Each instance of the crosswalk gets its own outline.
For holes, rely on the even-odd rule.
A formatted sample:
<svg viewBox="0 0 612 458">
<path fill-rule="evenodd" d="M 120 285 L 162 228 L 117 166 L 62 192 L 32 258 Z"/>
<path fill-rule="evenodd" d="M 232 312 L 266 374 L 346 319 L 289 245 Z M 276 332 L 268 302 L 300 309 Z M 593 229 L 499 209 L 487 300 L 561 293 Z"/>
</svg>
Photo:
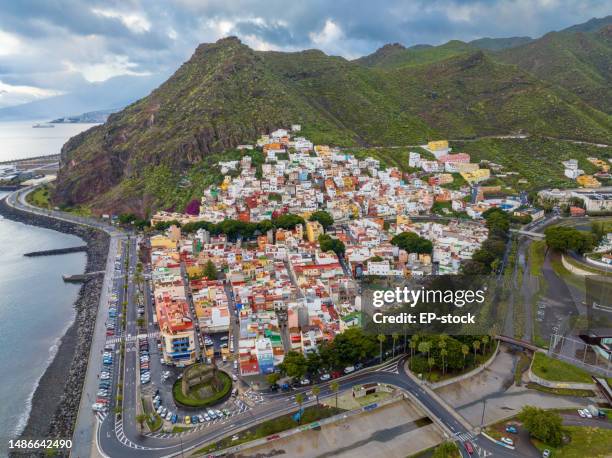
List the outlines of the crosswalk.
<svg viewBox="0 0 612 458">
<path fill-rule="evenodd" d="M 160 333 L 159 331 L 152 331 L 145 334 L 134 335 L 130 335 L 126 337 L 121 336 L 117 336 L 109 338 L 106 342 L 111 344 L 115 344 L 124 341 L 129 343 L 134 342 L 138 339 L 146 337 L 149 338 L 155 338 L 159 337 Z"/>
<path fill-rule="evenodd" d="M 455 437 L 456 437 L 462 442 L 468 441 L 473 439 L 474 435 L 470 432 L 466 432 L 464 433 L 455 433 Z"/>
<path fill-rule="evenodd" d="M 116 421 L 115 426 L 115 434 L 118 440 L 124 445 L 130 448 L 141 450 L 159 450 L 159 448 L 153 448 L 141 446 L 132 442 L 132 441 L 128 439 L 123 430 L 123 420 L 121 419 Z"/>
<path fill-rule="evenodd" d="M 391 361 L 376 369 L 377 372 L 386 372 L 396 374 L 400 373 L 399 372 L 399 362 L 397 361 Z"/>
</svg>

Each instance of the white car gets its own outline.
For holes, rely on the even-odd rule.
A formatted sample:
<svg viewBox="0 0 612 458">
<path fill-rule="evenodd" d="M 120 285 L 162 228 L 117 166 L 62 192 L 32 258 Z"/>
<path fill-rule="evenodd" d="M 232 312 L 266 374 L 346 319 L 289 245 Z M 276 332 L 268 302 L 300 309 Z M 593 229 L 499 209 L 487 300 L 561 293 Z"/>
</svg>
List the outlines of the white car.
<svg viewBox="0 0 612 458">
<path fill-rule="evenodd" d="M 351 373 L 355 371 L 355 367 L 353 366 L 349 366 L 344 369 L 344 373 L 347 374 Z"/>
<path fill-rule="evenodd" d="M 173 413 L 170 411 L 168 411 L 165 417 L 166 420 L 169 421 L 171 420 Z"/>
<path fill-rule="evenodd" d="M 331 380 L 329 379 L 331 378 L 330 374 L 325 373 L 320 376 L 320 380 L 323 381 Z"/>
<path fill-rule="evenodd" d="M 576 411 L 578 412 L 578 413 L 581 418 L 586 418 L 586 415 L 584 410 L 580 409 Z"/>
<path fill-rule="evenodd" d="M 108 380 L 110 378 L 110 374 L 106 372 L 104 372 L 100 374 L 100 379 L 103 380 Z"/>
<path fill-rule="evenodd" d="M 308 379 L 302 379 L 300 382 L 301 385 L 308 385 L 310 384 L 310 380 Z"/>
<path fill-rule="evenodd" d="M 589 410 L 588 409 L 584 409 L 583 411 L 587 418 L 593 418 L 593 416 Z"/>
<path fill-rule="evenodd" d="M 92 410 L 93 410 L 97 412 L 103 412 L 106 408 L 103 404 L 99 403 L 94 403 L 92 406 Z"/>
<path fill-rule="evenodd" d="M 507 437 L 503 437 L 502 436 L 501 441 L 508 445 L 512 446 L 514 445 L 514 441 L 511 439 Z"/>
<path fill-rule="evenodd" d="M 204 423 L 205 422 L 205 418 L 201 413 L 199 416 L 198 414 L 198 418 L 200 422 L 200 423 Z"/>
</svg>

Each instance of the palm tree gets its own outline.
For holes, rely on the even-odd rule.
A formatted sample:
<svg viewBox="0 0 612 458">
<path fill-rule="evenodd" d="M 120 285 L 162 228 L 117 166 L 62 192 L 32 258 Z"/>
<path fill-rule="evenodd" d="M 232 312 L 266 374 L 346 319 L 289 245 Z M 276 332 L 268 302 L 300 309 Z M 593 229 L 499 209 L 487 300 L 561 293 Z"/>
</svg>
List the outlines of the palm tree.
<svg viewBox="0 0 612 458">
<path fill-rule="evenodd" d="M 476 360 L 476 354 L 477 352 L 480 348 L 481 342 L 478 340 L 474 340 L 472 344 L 473 345 L 474 353 L 474 357 Z"/>
<path fill-rule="evenodd" d="M 488 335 L 484 335 L 481 340 L 484 346 L 484 348 L 483 352 L 486 353 L 488 350 L 487 345 L 489 342 L 489 337 Z"/>
<path fill-rule="evenodd" d="M 394 358 L 395 354 L 396 343 L 399 338 L 399 335 L 397 333 L 393 333 L 392 335 L 393 347 L 393 356 Z"/>
<path fill-rule="evenodd" d="M 435 364 L 435 359 L 433 357 L 429 357 L 427 360 L 427 362 L 429 366 L 429 376 L 431 376 L 431 372 L 432 368 Z"/>
<path fill-rule="evenodd" d="M 336 381 L 332 381 L 329 386 L 330 390 L 334 393 L 335 393 L 335 404 L 336 410 L 338 407 L 338 399 L 339 383 Z"/>
<path fill-rule="evenodd" d="M 463 355 L 463 370 L 465 367 L 466 358 L 469 353 L 469 346 L 464 344 L 462 345 L 461 346 L 461 351 Z"/>
<path fill-rule="evenodd" d="M 380 361 L 382 364 L 382 346 L 386 339 L 386 337 L 384 334 L 380 334 L 377 336 L 378 342 L 379 340 L 380 356 Z"/>
<path fill-rule="evenodd" d="M 317 408 L 319 405 L 319 395 L 321 390 L 319 386 L 315 386 L 312 388 L 312 392 L 316 399 Z"/>
<path fill-rule="evenodd" d="M 431 343 L 428 341 L 423 341 L 418 344 L 418 351 L 421 353 L 427 353 L 428 358 L 429 358 L 431 347 Z"/>
<path fill-rule="evenodd" d="M 445 357 L 448 353 L 446 349 L 447 345 L 446 340 L 446 336 L 444 335 L 440 335 L 440 339 L 438 343 L 438 346 L 440 350 L 440 353 L 442 357 L 442 368 L 444 374 L 445 362 Z"/>
<path fill-rule="evenodd" d="M 409 346 L 410 348 L 411 353 L 410 366 L 410 370 L 411 368 L 412 360 L 416 349 L 418 344 L 419 336 L 417 335 L 413 335 L 410 340 Z"/>
<path fill-rule="evenodd" d="M 443 374 L 445 374 L 445 358 L 448 354 L 448 350 L 446 348 L 442 348 L 440 351 L 440 352 L 442 359 L 442 366 Z"/>
<path fill-rule="evenodd" d="M 137 415 L 136 416 L 135 418 L 139 425 L 141 430 L 144 428 L 144 422 L 146 421 L 147 417 L 147 415 L 142 413 Z"/>
</svg>

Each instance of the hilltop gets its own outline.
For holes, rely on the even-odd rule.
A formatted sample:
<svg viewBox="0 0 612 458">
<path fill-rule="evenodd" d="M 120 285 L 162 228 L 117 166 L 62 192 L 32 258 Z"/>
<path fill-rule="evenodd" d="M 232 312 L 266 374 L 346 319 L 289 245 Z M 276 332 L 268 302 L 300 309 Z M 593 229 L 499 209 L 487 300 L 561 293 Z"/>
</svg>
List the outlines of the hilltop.
<svg viewBox="0 0 612 458">
<path fill-rule="evenodd" d="M 311 50 L 292 53 L 254 51 L 233 37 L 198 46 L 192 57 L 165 82 L 150 94 L 109 117 L 108 121 L 71 139 L 62 150 L 61 166 L 53 199 L 59 205 L 87 205 L 97 213 L 130 211 L 144 216 L 157 208 L 173 208 L 182 205 L 216 177 L 210 166 L 212 159 L 229 154 L 238 144 L 251 143 L 260 133 L 296 122 L 302 125 L 304 135 L 318 144 L 376 146 L 419 144 L 435 138 L 457 139 L 519 132 L 610 143 L 612 118 L 587 103 L 588 99 L 507 61 L 512 61 L 505 52 L 521 52 L 543 39 L 497 53 L 484 52 L 467 43 L 453 41 L 439 47 L 423 46 L 406 48 L 398 44 L 389 45 L 364 58 L 352 61 Z"/>
</svg>

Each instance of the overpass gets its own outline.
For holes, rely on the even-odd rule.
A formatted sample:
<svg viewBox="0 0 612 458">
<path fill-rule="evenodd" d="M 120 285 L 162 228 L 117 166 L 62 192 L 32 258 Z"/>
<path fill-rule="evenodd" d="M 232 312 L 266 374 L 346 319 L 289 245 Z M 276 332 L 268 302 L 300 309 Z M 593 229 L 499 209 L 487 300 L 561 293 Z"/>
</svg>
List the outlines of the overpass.
<svg viewBox="0 0 612 458">
<path fill-rule="evenodd" d="M 524 230 L 512 229 L 510 229 L 510 232 L 513 232 L 522 235 L 537 239 L 543 240 L 546 236 L 542 233 Z"/>
<path fill-rule="evenodd" d="M 531 343 L 526 341 L 502 335 L 497 335 L 495 338 L 500 341 L 513 345 L 519 346 L 521 347 L 535 352 L 540 350 L 538 347 Z"/>
<path fill-rule="evenodd" d="M 608 402 L 608 403 L 612 405 L 612 390 L 606 379 L 598 377 L 593 377 L 593 379 L 603 395 Z"/>
</svg>

